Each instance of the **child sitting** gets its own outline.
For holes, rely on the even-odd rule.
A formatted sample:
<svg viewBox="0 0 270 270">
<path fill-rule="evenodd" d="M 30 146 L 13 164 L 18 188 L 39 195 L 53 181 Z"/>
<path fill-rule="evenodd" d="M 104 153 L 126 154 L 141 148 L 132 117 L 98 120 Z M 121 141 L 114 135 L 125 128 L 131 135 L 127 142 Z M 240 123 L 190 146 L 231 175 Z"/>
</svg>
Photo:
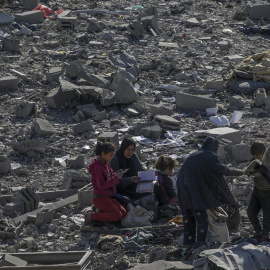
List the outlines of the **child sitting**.
<svg viewBox="0 0 270 270">
<path fill-rule="evenodd" d="M 173 186 L 173 181 L 170 177 L 172 174 L 176 162 L 172 158 L 165 156 L 161 155 L 158 159 L 155 165 L 156 169 L 158 170 L 157 172 L 158 180 L 154 188 L 154 193 L 159 203 L 159 207 L 170 203 L 178 203 L 178 198 L 176 193 L 176 189 Z"/>
<path fill-rule="evenodd" d="M 257 166 L 254 173 L 248 169 L 253 165 L 251 163 L 245 170 L 245 174 L 250 174 L 254 176 L 254 186 L 253 190 L 248 207 L 247 211 L 248 217 L 250 221 L 254 228 L 254 237 L 257 238 L 261 242 L 268 239 L 270 230 L 270 184 L 269 179 L 266 178 L 261 171 L 260 167 Z M 250 152 L 256 161 L 252 163 L 257 163 L 262 165 L 261 167 L 269 170 L 270 166 L 270 148 L 266 149 L 264 142 L 260 141 L 256 141 L 251 144 Z M 260 211 L 262 211 L 263 217 L 262 226 L 261 224 L 258 215 Z"/>
<path fill-rule="evenodd" d="M 84 224 L 87 225 L 92 221 L 113 222 L 118 221 L 125 217 L 127 213 L 125 209 L 114 197 L 116 194 L 116 186 L 119 182 L 119 180 L 122 176 L 122 171 L 115 173 L 110 166 L 110 161 L 114 154 L 115 150 L 115 146 L 108 142 L 103 143 L 99 141 L 96 146 L 95 152 L 97 156 L 89 166 L 89 171 L 92 177 L 93 193 L 93 205 L 98 209 L 98 213 L 89 213 L 85 215 L 85 220 Z"/>
</svg>

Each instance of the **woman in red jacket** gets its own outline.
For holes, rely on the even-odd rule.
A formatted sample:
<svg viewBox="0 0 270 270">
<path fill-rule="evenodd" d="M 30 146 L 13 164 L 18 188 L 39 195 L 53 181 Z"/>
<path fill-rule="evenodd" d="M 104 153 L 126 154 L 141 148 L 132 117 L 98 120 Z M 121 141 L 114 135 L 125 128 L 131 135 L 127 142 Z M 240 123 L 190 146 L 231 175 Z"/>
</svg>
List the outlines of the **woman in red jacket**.
<svg viewBox="0 0 270 270">
<path fill-rule="evenodd" d="M 116 193 L 116 186 L 119 182 L 119 180 L 122 176 L 122 170 L 115 173 L 110 166 L 110 161 L 114 154 L 115 150 L 115 146 L 108 142 L 103 143 L 98 141 L 95 151 L 97 156 L 89 166 L 89 171 L 92 177 L 93 193 L 93 205 L 98 209 L 98 213 L 90 213 L 85 215 L 85 225 L 89 225 L 92 221 L 113 222 L 118 221 L 125 217 L 127 213 L 125 209 L 114 197 Z"/>
</svg>

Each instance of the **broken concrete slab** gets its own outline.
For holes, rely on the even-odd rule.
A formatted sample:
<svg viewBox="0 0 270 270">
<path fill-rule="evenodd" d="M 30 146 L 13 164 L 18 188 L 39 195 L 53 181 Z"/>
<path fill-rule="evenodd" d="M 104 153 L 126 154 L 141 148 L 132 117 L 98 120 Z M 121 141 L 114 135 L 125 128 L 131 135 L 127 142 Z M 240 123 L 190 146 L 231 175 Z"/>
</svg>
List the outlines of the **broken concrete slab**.
<svg viewBox="0 0 270 270">
<path fill-rule="evenodd" d="M 162 132 L 162 128 L 154 121 L 151 122 L 141 123 L 139 123 L 137 124 L 135 129 L 134 131 L 134 135 L 137 136 L 138 136 L 142 135 L 153 140 L 161 138 L 160 137 Z"/>
<path fill-rule="evenodd" d="M 59 82 L 59 79 L 60 77 L 63 73 L 62 67 L 55 67 L 51 68 L 48 72 L 47 74 L 46 72 L 46 77 L 47 81 L 52 82 Z"/>
<path fill-rule="evenodd" d="M 83 155 L 78 155 L 80 156 L 72 157 L 68 158 L 67 162 L 67 166 L 71 168 L 84 168 L 85 166 L 85 156 Z"/>
<path fill-rule="evenodd" d="M 142 17 L 141 20 L 142 23 L 147 30 L 148 26 L 152 27 L 154 31 L 158 31 L 158 25 L 157 18 L 153 15 L 149 15 L 151 16 Z"/>
<path fill-rule="evenodd" d="M 19 258 L 15 256 L 13 256 L 9 254 L 5 254 L 3 260 L 1 260 L 1 266 L 13 266 L 17 268 L 18 267 L 22 266 L 26 266 L 27 264 L 27 262 L 26 261 Z"/>
<path fill-rule="evenodd" d="M 258 107 L 265 104 L 266 99 L 267 97 L 266 92 L 264 88 L 259 88 L 255 91 L 254 95 L 255 94 L 254 102 L 257 107 Z"/>
<path fill-rule="evenodd" d="M 175 262 L 169 261 L 159 260 L 149 264 L 142 264 L 129 269 L 134 270 L 172 270 L 170 269 L 178 270 L 176 269 L 183 270 L 189 270 L 194 269 L 192 265 L 187 263 L 181 262 Z"/>
<path fill-rule="evenodd" d="M 76 97 L 76 95 L 75 91 L 62 92 L 60 88 L 56 88 L 52 90 L 51 91 L 45 98 L 45 100 L 47 104 L 50 108 L 58 109 L 64 106 L 69 101 L 70 101 Z"/>
<path fill-rule="evenodd" d="M 77 109 L 82 112 L 85 118 L 91 118 L 93 114 L 93 113 L 97 111 L 96 105 L 93 103 L 90 104 L 82 105 L 77 106 Z"/>
<path fill-rule="evenodd" d="M 135 37 L 138 38 L 142 37 L 145 34 L 145 30 L 141 22 L 137 21 L 134 21 L 134 22 L 128 25 L 128 29 L 130 33 L 130 35 Z"/>
<path fill-rule="evenodd" d="M 250 7 L 249 14 L 248 14 L 250 19 L 254 20 L 258 20 L 262 18 L 269 18 L 270 10 L 270 4 L 255 4 Z"/>
<path fill-rule="evenodd" d="M 180 128 L 180 124 L 181 124 L 179 120 L 177 120 L 174 118 L 170 116 L 166 115 L 156 115 L 154 118 L 157 123 L 159 123 L 164 131 L 169 130 L 179 130 Z"/>
<path fill-rule="evenodd" d="M 54 130 L 52 125 L 51 125 L 49 121 L 45 120 L 46 119 L 37 118 L 34 123 L 33 126 L 33 128 L 37 136 L 40 137 L 49 136 L 54 134 Z"/>
<path fill-rule="evenodd" d="M 33 114 L 35 107 L 36 103 L 34 102 L 30 102 L 24 101 L 22 102 L 16 107 L 15 116 L 20 118 L 24 118 L 28 117 Z"/>
<path fill-rule="evenodd" d="M 82 122 L 78 124 L 73 127 L 75 133 L 80 133 L 78 134 L 84 133 L 90 131 L 94 131 L 94 129 L 92 125 L 92 121 L 89 119 L 87 120 Z"/>
<path fill-rule="evenodd" d="M 21 13 L 19 13 L 15 14 L 14 22 L 15 21 L 19 23 L 26 23 L 33 24 L 42 23 L 44 21 L 43 12 L 39 10 L 35 10 L 37 11 L 28 11 Z"/>
<path fill-rule="evenodd" d="M 245 104 L 242 97 L 240 96 L 229 96 L 229 109 L 232 110 L 244 108 Z"/>
<path fill-rule="evenodd" d="M 187 19 L 185 22 L 185 26 L 188 27 L 198 26 L 199 24 L 198 20 L 194 17 L 193 18 Z"/>
<path fill-rule="evenodd" d="M 93 189 L 92 182 L 84 187 L 80 189 L 79 188 L 78 195 L 78 199 L 80 206 L 84 208 L 92 205 L 93 203 Z"/>
<path fill-rule="evenodd" d="M 151 116 L 154 116 L 159 114 L 161 115 L 165 115 L 172 116 L 170 115 L 174 114 L 173 108 L 169 108 L 164 106 L 165 105 L 159 104 L 157 105 L 150 105 L 150 110 Z M 173 106 L 174 105 L 170 106 L 173 107 Z"/>
<path fill-rule="evenodd" d="M 199 136 L 211 136 L 215 137 L 219 140 L 224 138 L 230 140 L 235 144 L 239 144 L 242 140 L 242 139 L 240 131 L 232 128 L 226 127 L 219 127 L 221 128 L 217 128 L 206 130 L 198 130 L 194 132 L 194 135 Z"/>
<path fill-rule="evenodd" d="M 8 37 L 6 38 L 4 38 L 2 42 L 2 50 L 4 51 L 19 52 L 19 50 L 20 40 L 16 38 Z"/>
<path fill-rule="evenodd" d="M 219 91 L 223 91 L 223 79 L 219 79 L 221 80 L 215 80 L 207 81 L 206 85 L 206 89 L 213 89 Z"/>
<path fill-rule="evenodd" d="M 112 91 L 108 89 L 103 89 L 101 98 L 101 102 L 102 106 L 107 107 L 105 106 L 110 106 L 115 104 L 115 93 Z"/>
<path fill-rule="evenodd" d="M 212 108 L 216 107 L 216 100 L 205 96 L 199 95 L 193 95 L 181 92 L 177 92 L 176 95 L 176 107 L 181 110 L 190 111 L 204 111 L 208 108 Z"/>
<path fill-rule="evenodd" d="M 85 186 L 90 183 L 91 183 L 91 177 L 86 176 L 82 176 L 76 172 L 68 171 L 64 174 L 63 180 L 60 187 L 62 189 L 74 189 L 81 188 Z"/>
<path fill-rule="evenodd" d="M 12 143 L 12 148 L 20 153 L 22 153 L 26 154 L 31 151 L 33 151 L 44 154 L 47 148 L 47 145 L 45 141 L 43 140 L 38 139 L 34 139 L 32 140 L 25 140 L 18 142 L 16 142 Z"/>
<path fill-rule="evenodd" d="M 6 76 L 8 77 L 4 77 L 0 78 L 0 89 L 7 89 L 14 90 L 18 89 L 18 87 L 19 79 L 17 77 L 13 76 Z"/>
</svg>

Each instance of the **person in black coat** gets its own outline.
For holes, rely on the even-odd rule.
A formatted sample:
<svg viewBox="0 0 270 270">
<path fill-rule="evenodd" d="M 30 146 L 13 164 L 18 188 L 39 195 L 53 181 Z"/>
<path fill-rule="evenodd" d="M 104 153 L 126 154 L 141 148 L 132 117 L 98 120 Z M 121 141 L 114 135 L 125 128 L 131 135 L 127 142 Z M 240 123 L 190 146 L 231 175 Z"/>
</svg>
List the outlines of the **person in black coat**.
<svg viewBox="0 0 270 270">
<path fill-rule="evenodd" d="M 209 209 L 214 209 L 225 204 L 231 206 L 236 205 L 235 200 L 223 176 L 239 176 L 244 174 L 243 170 L 233 168 L 229 168 L 220 161 L 217 155 L 217 152 L 219 144 L 215 138 L 207 137 L 202 147 L 202 150 L 191 154 L 184 162 L 179 172 L 177 180 L 177 192 L 178 194 L 180 207 L 182 211 L 184 223 L 184 245 L 193 245 L 197 247 L 205 243 L 208 229 L 208 220 L 206 210 Z"/>
</svg>

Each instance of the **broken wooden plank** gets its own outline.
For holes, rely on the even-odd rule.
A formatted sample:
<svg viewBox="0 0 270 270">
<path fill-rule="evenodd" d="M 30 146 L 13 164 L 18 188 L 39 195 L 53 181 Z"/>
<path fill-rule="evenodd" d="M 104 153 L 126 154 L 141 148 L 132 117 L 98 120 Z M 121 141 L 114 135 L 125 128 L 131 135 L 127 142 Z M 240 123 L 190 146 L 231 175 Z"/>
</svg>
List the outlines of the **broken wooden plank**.
<svg viewBox="0 0 270 270">
<path fill-rule="evenodd" d="M 50 205 L 45 206 L 17 217 L 13 219 L 14 224 L 16 224 L 20 221 L 26 221 L 29 215 L 35 215 L 38 213 L 39 213 L 44 210 L 48 209 L 53 211 L 54 210 L 58 210 L 70 204 L 72 204 L 78 201 L 78 194 L 76 194 L 64 199 L 62 199 Z"/>
</svg>

